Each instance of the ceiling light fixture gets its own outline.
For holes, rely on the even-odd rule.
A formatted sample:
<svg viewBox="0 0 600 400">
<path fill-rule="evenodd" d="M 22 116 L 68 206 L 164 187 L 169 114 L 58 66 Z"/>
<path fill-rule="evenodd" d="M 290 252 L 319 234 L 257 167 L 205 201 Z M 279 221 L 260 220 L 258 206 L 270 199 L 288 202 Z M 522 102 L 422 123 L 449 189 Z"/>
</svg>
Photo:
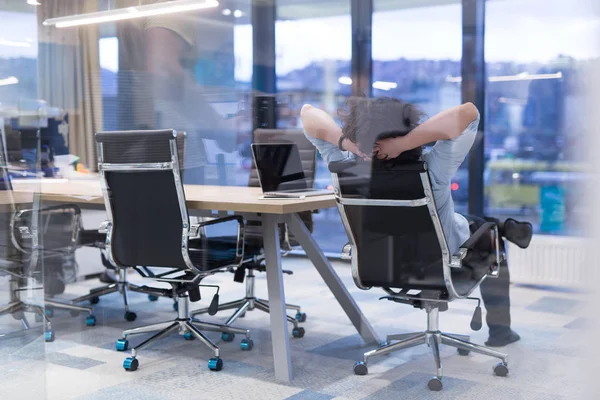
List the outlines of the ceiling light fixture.
<svg viewBox="0 0 600 400">
<path fill-rule="evenodd" d="M 40 3 L 36 0 L 27 0 L 27 4 L 35 6 L 41 5 L 41 3 Z"/>
<path fill-rule="evenodd" d="M 69 16 L 47 19 L 42 24 L 46 26 L 54 26 L 61 28 L 118 21 L 160 15 L 176 13 L 216 7 L 220 5 L 217 0 L 174 0 L 165 2 L 110 10 Z"/>
</svg>

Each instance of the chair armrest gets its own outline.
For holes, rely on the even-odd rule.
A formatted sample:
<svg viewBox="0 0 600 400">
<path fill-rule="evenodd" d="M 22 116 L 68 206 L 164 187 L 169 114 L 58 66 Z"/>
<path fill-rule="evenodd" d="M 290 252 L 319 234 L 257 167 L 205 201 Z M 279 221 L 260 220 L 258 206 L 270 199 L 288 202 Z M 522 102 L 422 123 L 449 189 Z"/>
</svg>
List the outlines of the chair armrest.
<svg viewBox="0 0 600 400">
<path fill-rule="evenodd" d="M 476 250 L 476 244 L 482 237 L 491 231 L 495 232 L 494 238 L 495 244 L 494 248 L 492 249 L 496 254 L 495 260 L 491 266 L 491 271 L 487 274 L 492 277 L 497 277 L 499 273 L 499 263 L 501 262 L 498 225 L 492 222 L 487 222 L 480 227 L 470 236 L 468 240 L 464 242 L 456 253 L 451 258 L 450 266 L 453 268 L 461 268 L 463 260 L 471 250 Z"/>
<path fill-rule="evenodd" d="M 189 231 L 189 237 L 197 237 L 199 233 L 201 228 L 208 226 L 231 221 L 238 221 L 238 228 L 236 248 L 236 257 L 240 258 L 243 257 L 244 251 L 244 243 L 245 225 L 243 217 L 235 215 L 221 218 L 218 218 L 196 224 L 191 225 Z"/>
</svg>

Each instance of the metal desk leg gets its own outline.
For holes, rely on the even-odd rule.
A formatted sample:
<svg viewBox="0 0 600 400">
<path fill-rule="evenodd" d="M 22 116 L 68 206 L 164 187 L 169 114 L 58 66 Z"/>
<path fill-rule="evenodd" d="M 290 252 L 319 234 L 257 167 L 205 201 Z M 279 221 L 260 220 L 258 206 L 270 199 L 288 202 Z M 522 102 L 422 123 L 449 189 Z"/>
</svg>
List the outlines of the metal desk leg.
<svg viewBox="0 0 600 400">
<path fill-rule="evenodd" d="M 289 227 L 295 238 L 301 245 L 319 273 L 355 327 L 365 343 L 380 343 L 379 337 L 364 316 L 356 303 L 349 293 L 345 286 L 327 259 L 313 239 L 311 234 L 308 230 L 298 214 L 291 214 L 289 217 Z"/>
<path fill-rule="evenodd" d="M 290 348 L 283 282 L 280 251 L 278 220 L 276 215 L 263 214 L 262 221 L 263 237 L 266 261 L 266 268 L 268 292 L 268 296 L 270 303 L 270 318 L 272 338 L 273 354 L 275 375 L 276 379 L 287 382 L 291 381 L 292 375 Z"/>
</svg>

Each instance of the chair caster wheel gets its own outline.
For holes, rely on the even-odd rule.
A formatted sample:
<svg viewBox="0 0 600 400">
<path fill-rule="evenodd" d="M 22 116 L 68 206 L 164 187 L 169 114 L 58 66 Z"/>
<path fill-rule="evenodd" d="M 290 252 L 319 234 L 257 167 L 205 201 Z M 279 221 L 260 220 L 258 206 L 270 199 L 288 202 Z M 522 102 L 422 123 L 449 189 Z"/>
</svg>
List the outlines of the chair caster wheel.
<svg viewBox="0 0 600 400">
<path fill-rule="evenodd" d="M 221 339 L 225 342 L 231 342 L 234 340 L 235 336 L 235 334 L 226 332 L 223 332 L 221 336 Z"/>
<path fill-rule="evenodd" d="M 173 306 L 174 311 L 178 312 L 178 304 L 179 303 L 175 302 L 174 301 Z"/>
<path fill-rule="evenodd" d="M 53 331 L 51 330 L 47 330 L 49 331 L 45 331 L 44 336 L 45 334 L 45 341 L 48 342 L 52 342 L 55 340 L 55 336 Z"/>
<path fill-rule="evenodd" d="M 99 297 L 93 297 L 89 299 L 90 304 L 94 304 L 92 305 L 98 304 L 100 300 Z"/>
<path fill-rule="evenodd" d="M 54 313 L 54 311 L 53 310 L 49 308 L 45 308 L 44 311 L 45 316 L 50 318 L 53 317 Z"/>
<path fill-rule="evenodd" d="M 459 349 L 461 348 L 457 349 L 458 354 L 462 356 L 467 356 L 471 353 L 470 352 L 469 350 Z"/>
<path fill-rule="evenodd" d="M 507 366 L 504 362 L 500 362 L 495 366 L 493 370 L 495 375 L 501 377 L 505 377 L 508 375 L 509 371 Z"/>
<path fill-rule="evenodd" d="M 300 338 L 304 337 L 305 333 L 305 329 L 302 327 L 297 327 L 292 330 L 292 336 L 295 338 Z"/>
<path fill-rule="evenodd" d="M 213 371 L 218 371 L 222 370 L 223 366 L 223 362 L 222 359 L 218 358 L 211 358 L 208 362 L 208 368 Z"/>
<path fill-rule="evenodd" d="M 253 342 L 252 339 L 244 339 L 240 342 L 240 346 L 241 350 L 245 351 L 249 351 L 252 350 L 253 346 Z"/>
<path fill-rule="evenodd" d="M 125 359 L 123 363 L 123 368 L 127 371 L 133 371 L 137 370 L 138 366 L 139 366 L 139 362 L 136 358 L 130 357 L 129 357 Z"/>
<path fill-rule="evenodd" d="M 96 317 L 93 315 L 89 315 L 86 319 L 85 324 L 86 322 L 86 326 L 91 327 L 96 325 Z"/>
<path fill-rule="evenodd" d="M 190 341 L 195 339 L 194 335 L 189 331 L 188 331 L 186 332 L 185 332 L 183 336 L 185 340 L 189 340 Z"/>
<path fill-rule="evenodd" d="M 148 296 L 148 300 L 152 302 L 156 301 L 158 300 L 158 296 L 150 294 Z"/>
<path fill-rule="evenodd" d="M 441 391 L 443 388 L 442 380 L 440 378 L 434 377 L 428 382 L 428 386 L 429 390 L 434 391 Z"/>
<path fill-rule="evenodd" d="M 355 375 L 358 375 L 363 376 L 368 374 L 368 369 L 367 365 L 363 362 L 362 361 L 360 362 L 356 362 L 354 365 L 353 370 Z"/>
<path fill-rule="evenodd" d="M 119 351 L 124 351 L 128 350 L 128 346 L 129 344 L 128 340 L 124 338 L 123 338 L 116 340 L 116 350 Z"/>
<path fill-rule="evenodd" d="M 135 320 L 137 318 L 137 314 L 133 312 L 129 311 L 126 311 L 124 317 L 126 320 L 130 322 Z"/>
<path fill-rule="evenodd" d="M 305 322 L 307 318 L 307 317 L 306 313 L 302 313 L 298 312 L 297 314 L 296 312 L 295 319 L 299 322 Z"/>
</svg>

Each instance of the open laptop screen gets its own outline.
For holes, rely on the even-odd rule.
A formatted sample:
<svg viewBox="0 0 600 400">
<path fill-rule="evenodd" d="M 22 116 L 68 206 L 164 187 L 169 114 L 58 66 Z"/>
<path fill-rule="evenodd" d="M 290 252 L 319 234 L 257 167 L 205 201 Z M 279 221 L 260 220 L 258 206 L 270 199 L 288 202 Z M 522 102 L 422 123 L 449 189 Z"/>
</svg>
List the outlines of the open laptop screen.
<svg viewBox="0 0 600 400">
<path fill-rule="evenodd" d="M 252 149 L 255 163 L 263 192 L 269 192 L 308 189 L 308 187 L 302 166 L 299 150 L 295 144 L 252 144 Z"/>
</svg>

